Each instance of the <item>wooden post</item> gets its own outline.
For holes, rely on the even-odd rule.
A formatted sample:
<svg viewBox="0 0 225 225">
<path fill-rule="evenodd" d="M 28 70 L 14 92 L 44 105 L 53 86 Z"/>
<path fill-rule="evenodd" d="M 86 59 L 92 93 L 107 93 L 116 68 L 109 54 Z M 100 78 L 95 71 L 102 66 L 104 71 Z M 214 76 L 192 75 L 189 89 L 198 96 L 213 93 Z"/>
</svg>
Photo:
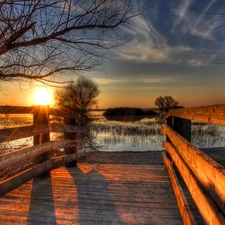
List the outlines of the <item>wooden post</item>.
<svg viewBox="0 0 225 225">
<path fill-rule="evenodd" d="M 73 145 L 75 144 L 67 144 L 65 147 L 65 154 L 67 155 L 71 154 L 76 153 L 77 148 L 75 148 L 77 147 Z M 77 138 L 77 134 L 75 133 L 64 133 L 64 139 L 69 140 L 76 142 Z M 66 124 L 75 126 L 76 124 L 76 120 L 74 119 L 68 118 L 64 118 L 64 123 Z M 65 164 L 66 167 L 76 167 L 77 165 L 77 161 L 75 160 L 71 162 Z"/>
<path fill-rule="evenodd" d="M 34 108 L 33 117 L 33 123 L 35 127 L 35 125 L 44 124 L 49 124 L 49 106 L 44 105 L 42 106 L 37 106 Z M 33 144 L 36 145 L 51 141 L 50 140 L 50 133 L 45 133 L 47 134 L 42 134 L 34 136 L 33 139 Z M 34 158 L 34 164 L 36 165 L 45 161 L 49 160 L 51 157 L 51 151 L 50 151 L 43 153 L 35 157 Z M 50 171 L 48 171 L 40 175 L 40 178 L 50 177 Z"/>
<path fill-rule="evenodd" d="M 181 118 L 170 116 L 171 117 L 167 118 L 167 125 L 170 127 L 179 134 L 183 137 L 188 141 L 191 142 L 191 120 Z M 171 142 L 167 136 L 167 141 L 171 143 Z"/>
<path fill-rule="evenodd" d="M 191 142 L 191 120 L 189 120 L 181 118 L 171 116 L 167 118 L 167 125 L 170 127 L 179 134 L 187 140 L 187 141 Z M 174 164 L 173 163 L 174 168 L 177 173 L 177 175 L 179 179 L 182 179 L 182 177 L 176 165 Z M 166 154 L 169 159 L 173 162 L 173 157 L 167 152 Z M 172 143 L 168 136 L 166 136 L 166 141 L 172 144 Z"/>
</svg>

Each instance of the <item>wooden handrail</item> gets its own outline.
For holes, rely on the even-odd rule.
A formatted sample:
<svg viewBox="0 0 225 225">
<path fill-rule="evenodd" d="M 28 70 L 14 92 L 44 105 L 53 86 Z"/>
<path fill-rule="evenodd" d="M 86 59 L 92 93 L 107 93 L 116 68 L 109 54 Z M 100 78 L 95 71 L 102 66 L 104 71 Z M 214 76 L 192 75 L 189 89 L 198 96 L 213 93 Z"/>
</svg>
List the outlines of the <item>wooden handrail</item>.
<svg viewBox="0 0 225 225">
<path fill-rule="evenodd" d="M 0 114 L 32 114 L 34 110 L 34 107 L 30 107 L 18 106 L 0 106 Z"/>
<path fill-rule="evenodd" d="M 5 180 L 0 182 L 0 196 L 1 196 L 16 188 L 30 180 L 52 169 L 59 167 L 75 160 L 85 155 L 84 151 L 77 152 L 79 153 L 68 155 L 64 155 L 59 157 L 55 157 L 43 162 L 17 174 L 16 175 Z"/>
<path fill-rule="evenodd" d="M 22 106 L 0 106 L 0 114 L 33 114 L 35 111 L 35 109 L 37 106 L 26 107 Z M 84 118 L 78 116 L 72 113 L 63 111 L 59 109 L 53 108 L 49 108 L 49 115 L 59 116 L 61 117 L 74 119 L 79 120 L 84 120 Z"/>
<path fill-rule="evenodd" d="M 225 184 L 225 168 L 212 159 L 197 148 L 169 127 L 165 125 L 162 129 L 162 134 L 166 134 L 169 138 L 175 147 L 177 151 L 182 157 L 183 160 L 188 164 L 190 168 L 198 179 L 204 186 L 213 198 L 218 204 L 225 214 L 225 190 L 224 192 Z M 168 142 L 164 142 L 163 146 L 167 148 Z"/>
<path fill-rule="evenodd" d="M 163 146 L 167 153 L 168 157 L 164 154 L 163 159 L 168 168 L 170 169 L 169 163 L 170 159 L 179 172 L 183 179 L 204 220 L 208 224 L 225 224 L 225 193 L 224 189 L 225 185 L 225 168 L 205 154 L 191 143 L 191 120 L 216 124 L 225 125 L 225 104 L 221 105 L 218 105 L 202 107 L 188 108 L 182 108 L 172 109 L 162 118 L 167 121 L 167 125 L 161 128 L 161 133 L 166 135 L 167 139 L 163 142 Z M 184 213 L 185 206 L 180 201 L 181 208 L 180 210 L 186 219 L 188 213 Z M 190 224 L 190 220 L 188 220 L 183 224 Z M 174 187 L 175 191 L 179 188 Z"/>
<path fill-rule="evenodd" d="M 40 175 L 47 174 L 48 171 L 59 166 L 70 164 L 70 166 L 76 165 L 76 159 L 84 154 L 76 153 L 76 144 L 79 142 L 74 138 L 76 133 L 87 133 L 87 128 L 76 125 L 76 120 L 85 120 L 71 113 L 65 112 L 58 109 L 53 109 L 46 106 L 25 107 L 9 106 L 0 106 L 0 114 L 33 114 L 33 120 L 34 124 L 30 126 L 26 126 L 2 129 L 0 129 L 0 142 L 6 142 L 28 137 L 33 136 L 33 140 L 34 145 L 23 148 L 7 153 L 0 155 L 0 170 L 11 167 L 24 160 L 32 158 L 34 159 L 34 165 L 30 168 L 14 176 L 0 182 L 0 195 L 2 195 L 35 177 Z M 58 132 L 66 134 L 66 137 L 71 136 L 70 140 L 63 140 L 58 143 L 50 141 L 50 132 Z M 56 149 L 58 145 L 63 146 L 65 150 L 65 154 L 59 157 L 51 158 L 50 153 L 51 149 Z M 64 124 L 56 123 L 50 123 L 50 115 L 64 117 Z"/>
<path fill-rule="evenodd" d="M 51 142 L 46 142 L 48 143 L 43 143 L 43 144 L 26 147 L 18 150 L 0 155 L 0 170 L 4 168 L 9 168 L 13 165 L 26 159 L 30 158 L 48 151 L 51 150 Z"/>
<path fill-rule="evenodd" d="M 217 105 L 200 107 L 186 108 L 182 108 L 172 109 L 164 115 L 163 120 L 167 120 L 170 117 L 176 117 L 190 120 L 194 120 L 202 122 L 210 123 L 215 124 L 225 125 L 225 104 L 221 104 L 223 105 Z"/>
<path fill-rule="evenodd" d="M 12 141 L 28 137 L 53 132 L 80 133 L 86 133 L 87 131 L 88 130 L 84 127 L 74 126 L 66 124 L 52 123 L 48 124 L 41 124 L 29 126 L 20 127 L 1 129 L 0 132 L 0 142 L 5 142 Z"/>
</svg>

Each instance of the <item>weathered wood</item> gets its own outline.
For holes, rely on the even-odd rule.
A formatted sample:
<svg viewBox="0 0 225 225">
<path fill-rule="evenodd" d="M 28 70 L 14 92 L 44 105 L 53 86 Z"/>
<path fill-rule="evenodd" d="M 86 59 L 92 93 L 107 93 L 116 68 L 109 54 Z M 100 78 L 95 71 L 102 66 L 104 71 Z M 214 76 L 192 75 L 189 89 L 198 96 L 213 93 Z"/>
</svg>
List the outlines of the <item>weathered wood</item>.
<svg viewBox="0 0 225 225">
<path fill-rule="evenodd" d="M 27 126 L 21 127 L 11 128 L 5 129 L 1 129 L 0 132 L 0 142 L 14 141 L 15 140 L 32 136 L 35 136 L 41 134 L 45 134 L 50 132 L 49 126 L 46 124 L 40 124 L 38 125 Z"/>
<path fill-rule="evenodd" d="M 0 182 L 0 196 L 4 196 L 3 195 L 20 186 L 26 182 L 32 179 L 33 178 L 32 169 L 30 168 L 16 175 L 5 180 Z"/>
<path fill-rule="evenodd" d="M 173 109 L 168 112 L 163 118 L 165 120 L 171 116 L 176 117 L 182 118 L 190 120 L 194 120 L 209 123 L 225 125 L 225 116 L 224 118 L 225 112 L 225 104 L 221 105 L 217 105 L 200 107 L 186 108 Z"/>
<path fill-rule="evenodd" d="M 168 117 L 166 121 L 168 126 L 170 127 L 183 137 L 190 142 L 191 142 L 191 120 L 184 119 L 182 118 L 175 117 L 169 116 L 171 117 Z"/>
<path fill-rule="evenodd" d="M 71 125 L 71 121 L 74 121 L 74 118 L 79 119 L 83 119 L 69 113 L 65 113 L 59 110 L 49 109 L 49 106 L 23 107 L 6 107 L 0 107 L 0 111 L 4 114 L 25 113 L 32 113 L 34 126 L 27 126 L 15 128 L 4 129 L 0 130 L 0 142 L 12 141 L 15 140 L 32 136 L 34 136 L 33 140 L 34 146 L 29 147 L 17 150 L 0 156 L 0 169 L 6 168 L 11 166 L 23 160 L 33 157 L 35 166 L 4 181 L 0 184 L 1 188 L 1 193 L 5 193 L 8 191 L 13 189 L 36 176 L 42 175 L 43 178 L 50 175 L 49 170 L 57 166 L 61 166 L 65 163 L 70 163 L 79 157 L 84 153 L 74 154 L 74 144 L 76 147 L 77 141 L 73 138 L 76 136 L 76 132 L 86 132 L 86 130 L 79 127 L 75 127 L 73 122 Z M 71 154 L 62 157 L 50 159 L 50 155 L 51 147 L 56 147 L 56 145 L 50 143 L 50 132 L 66 132 L 66 136 L 74 136 L 70 140 L 64 141 L 64 146 L 66 150 L 67 148 L 66 154 Z M 66 124 L 49 124 L 49 113 L 66 117 L 65 120 Z"/>
<path fill-rule="evenodd" d="M 77 140 L 77 135 L 74 131 L 74 133 L 69 132 L 71 133 L 64 132 L 64 139 L 69 140 L 75 141 L 74 143 L 70 143 L 65 146 L 65 154 L 69 155 L 70 154 L 75 154 L 77 150 L 76 142 Z M 64 121 L 65 124 L 72 126 L 76 126 L 77 123 L 75 119 L 67 118 L 65 118 Z M 75 166 L 75 167 L 77 166 L 77 162 L 75 158 L 74 161 L 67 162 L 65 165 L 68 167 L 72 167 Z"/>
<path fill-rule="evenodd" d="M 172 158 L 173 162 L 175 163 L 187 186 L 205 222 L 208 224 L 218 225 L 225 224 L 225 219 L 223 214 L 210 196 L 209 194 L 195 178 L 193 174 L 189 169 L 182 159 L 181 156 L 171 144 L 167 142 L 163 142 L 163 146 L 168 152 Z M 203 175 L 204 174 L 203 170 L 202 172 L 201 170 L 202 174 Z M 195 163 L 197 162 L 193 162 L 193 164 Z"/>
<path fill-rule="evenodd" d="M 0 106 L 0 114 L 32 114 L 34 110 L 34 107 L 30 107 L 18 106 Z"/>
<path fill-rule="evenodd" d="M 225 184 L 225 168 L 221 165 L 216 162 L 193 145 L 167 126 L 164 126 L 161 130 L 162 133 L 168 135 L 173 144 L 179 152 L 182 157 L 188 165 L 195 175 L 204 186 L 218 205 L 225 214 L 225 194 L 224 190 Z"/>
<path fill-rule="evenodd" d="M 173 168 L 171 161 L 168 159 L 165 153 L 164 151 L 162 154 L 163 161 L 168 171 L 171 181 L 175 195 L 179 208 L 184 224 L 185 225 L 197 225 L 186 199 L 177 177 L 174 169 Z"/>
<path fill-rule="evenodd" d="M 28 147 L 23 148 L 19 150 L 16 150 L 12 152 L 1 155 L 0 156 L 0 169 L 11 167 L 12 165 L 22 161 L 23 160 L 28 159 L 37 155 L 47 152 L 51 150 L 51 142 L 47 142 L 42 144 Z"/>
<path fill-rule="evenodd" d="M 78 164 L 78 167 L 68 168 L 63 167 L 51 171 L 51 178 L 43 180 L 34 180 L 27 183 L 0 198 L 0 221 L 1 225 L 18 223 L 25 224 L 96 224 L 100 225 L 111 224 L 156 224 L 181 225 L 182 221 L 169 178 L 164 166 L 160 166 L 109 164 L 100 165 L 98 164 Z"/>
<path fill-rule="evenodd" d="M 30 180 L 52 169 L 62 166 L 75 160 L 85 155 L 85 151 L 81 151 L 74 154 L 66 155 L 59 157 L 55 157 L 43 162 L 28 169 L 16 175 L 5 180 L 0 182 L 0 196 L 1 196 L 16 188 Z"/>
<path fill-rule="evenodd" d="M 52 124 L 40 124 L 29 126 L 20 127 L 14 128 L 1 129 L 0 132 L 0 142 L 4 142 L 16 140 L 32 136 L 37 136 L 43 134 L 47 134 L 50 132 L 57 132 L 76 133 L 86 133 L 87 131 L 87 129 L 77 126 L 68 125 L 55 123 L 50 123 Z"/>
<path fill-rule="evenodd" d="M 21 172 L 18 174 L 5 180 L 0 182 L 0 196 L 1 196 L 16 188 L 30 180 L 33 179 L 33 178 L 45 173 L 47 171 L 51 169 L 51 161 L 49 160 L 47 161 L 45 161 L 33 167 Z M 45 175 L 45 179 L 47 177 L 49 177 Z"/>
<path fill-rule="evenodd" d="M 19 149 L 9 153 L 7 153 L 0 155 L 0 169 L 6 168 L 12 166 L 12 165 L 22 161 L 23 160 L 27 159 L 46 152 L 57 149 L 60 147 L 64 148 L 66 145 L 70 145 L 76 143 L 73 141 L 69 140 L 65 140 L 63 141 L 54 141 L 48 142 L 41 144 L 27 147 Z"/>
<path fill-rule="evenodd" d="M 49 124 L 49 106 L 37 106 L 34 108 L 33 117 L 33 123 L 35 127 L 35 125 L 44 124 Z M 42 144 L 50 141 L 50 131 L 49 133 L 41 134 L 37 135 L 33 137 L 33 144 L 36 145 Z M 51 157 L 51 151 L 47 151 L 34 157 L 34 164 L 37 165 L 41 163 L 42 164 L 44 163 L 42 162 L 48 161 Z M 41 175 L 43 177 L 50 176 L 50 172 L 48 171 L 44 171 L 46 172 Z M 44 167 L 43 168 L 44 170 Z"/>
<path fill-rule="evenodd" d="M 36 106 L 34 107 L 16 106 L 0 106 L 0 114 L 33 114 L 35 111 L 37 107 Z M 49 115 L 53 115 L 62 117 L 74 119 L 79 120 L 84 120 L 84 118 L 79 117 L 71 113 L 63 111 L 59 109 L 51 108 L 49 108 Z"/>
</svg>

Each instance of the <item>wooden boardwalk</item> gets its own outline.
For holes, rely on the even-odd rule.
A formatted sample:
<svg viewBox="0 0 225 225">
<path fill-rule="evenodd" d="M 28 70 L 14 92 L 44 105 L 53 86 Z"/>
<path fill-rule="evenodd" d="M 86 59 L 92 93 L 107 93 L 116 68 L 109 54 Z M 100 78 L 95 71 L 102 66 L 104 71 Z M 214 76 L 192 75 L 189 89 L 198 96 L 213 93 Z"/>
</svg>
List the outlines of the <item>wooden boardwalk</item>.
<svg viewBox="0 0 225 225">
<path fill-rule="evenodd" d="M 51 178 L 39 179 L 35 179 L 30 181 L 0 198 L 0 225 L 13 224 L 26 224 L 30 225 L 35 224 L 64 224 L 95 225 L 125 224 L 172 225 L 183 225 L 167 171 L 163 165 L 140 165 L 118 164 L 93 164 L 81 163 L 75 168 L 68 168 L 62 167 L 51 171 Z"/>
</svg>

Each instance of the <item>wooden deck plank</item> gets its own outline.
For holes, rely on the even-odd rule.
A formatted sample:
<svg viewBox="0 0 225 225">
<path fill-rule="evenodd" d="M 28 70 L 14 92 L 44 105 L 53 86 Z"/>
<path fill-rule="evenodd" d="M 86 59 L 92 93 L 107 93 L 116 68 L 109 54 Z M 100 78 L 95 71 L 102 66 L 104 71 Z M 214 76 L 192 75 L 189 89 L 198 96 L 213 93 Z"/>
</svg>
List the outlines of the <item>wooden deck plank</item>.
<svg viewBox="0 0 225 225">
<path fill-rule="evenodd" d="M 81 225 L 96 224 L 123 224 L 178 225 L 183 224 L 168 175 L 164 166 L 144 165 L 112 164 L 90 164 L 80 163 L 77 168 L 67 168 L 63 167 L 51 171 L 51 178 L 42 180 L 36 179 L 30 181 L 0 198 L 0 224 L 4 225 L 11 224 L 77 224 Z"/>
</svg>

